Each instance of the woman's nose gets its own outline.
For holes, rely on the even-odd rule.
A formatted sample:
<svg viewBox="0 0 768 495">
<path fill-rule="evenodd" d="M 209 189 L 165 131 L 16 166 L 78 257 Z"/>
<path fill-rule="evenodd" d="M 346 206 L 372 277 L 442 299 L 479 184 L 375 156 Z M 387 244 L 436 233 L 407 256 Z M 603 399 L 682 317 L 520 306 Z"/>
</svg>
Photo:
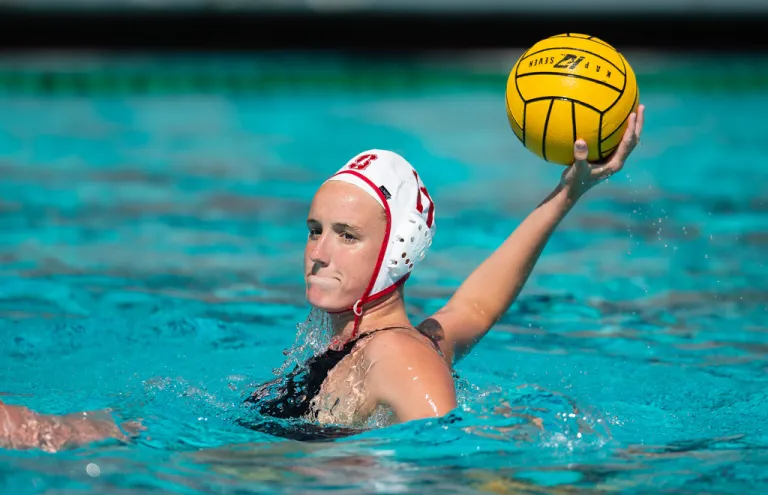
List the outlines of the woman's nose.
<svg viewBox="0 0 768 495">
<path fill-rule="evenodd" d="M 328 238 L 322 234 L 313 241 L 314 243 L 310 252 L 310 258 L 313 263 L 320 264 L 326 267 L 329 263 L 329 253 Z"/>
</svg>

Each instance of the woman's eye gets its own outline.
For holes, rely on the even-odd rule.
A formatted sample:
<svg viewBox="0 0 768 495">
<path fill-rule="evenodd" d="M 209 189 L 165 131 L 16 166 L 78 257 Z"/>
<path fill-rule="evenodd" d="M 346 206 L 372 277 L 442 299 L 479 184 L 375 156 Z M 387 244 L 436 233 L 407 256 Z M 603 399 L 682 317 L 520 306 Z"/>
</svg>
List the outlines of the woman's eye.
<svg viewBox="0 0 768 495">
<path fill-rule="evenodd" d="M 313 228 L 309 229 L 309 238 L 313 240 L 315 240 L 321 233 L 320 229 L 316 229 Z"/>
<path fill-rule="evenodd" d="M 353 242 L 357 240 L 357 237 L 349 233 L 344 232 L 346 233 L 342 233 L 342 238 L 343 236 L 344 241 L 349 242 Z"/>
</svg>

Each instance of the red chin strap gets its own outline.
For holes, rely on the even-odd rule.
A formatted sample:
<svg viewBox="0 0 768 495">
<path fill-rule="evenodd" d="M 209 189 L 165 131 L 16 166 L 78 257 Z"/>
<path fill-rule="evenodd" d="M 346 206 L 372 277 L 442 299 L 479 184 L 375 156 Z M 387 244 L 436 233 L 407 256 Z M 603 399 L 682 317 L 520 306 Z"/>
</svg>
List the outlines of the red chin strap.
<svg viewBox="0 0 768 495">
<path fill-rule="evenodd" d="M 350 339 L 351 339 L 357 336 L 363 313 L 363 306 L 366 304 L 386 296 L 397 290 L 409 277 L 411 273 L 408 273 L 391 286 L 373 295 L 366 298 L 362 298 L 356 302 L 351 308 L 335 313 L 336 314 L 345 312 L 350 310 L 355 314 L 353 329 Z"/>
<path fill-rule="evenodd" d="M 354 305 L 343 310 L 337 311 L 329 311 L 328 314 L 341 314 L 352 311 L 354 314 L 354 321 L 352 333 L 344 344 L 355 338 L 359 333 L 359 329 L 362 318 L 364 305 L 371 302 L 384 297 L 396 291 L 400 286 L 404 284 L 411 274 L 408 273 L 391 286 L 375 294 L 364 299 L 362 298 L 355 302 Z"/>
</svg>

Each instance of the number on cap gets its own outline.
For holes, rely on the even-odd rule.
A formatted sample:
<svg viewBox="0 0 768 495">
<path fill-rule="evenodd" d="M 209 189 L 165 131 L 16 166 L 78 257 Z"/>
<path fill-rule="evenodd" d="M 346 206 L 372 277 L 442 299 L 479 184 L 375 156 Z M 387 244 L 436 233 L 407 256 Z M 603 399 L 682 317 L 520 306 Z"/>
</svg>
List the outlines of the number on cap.
<svg viewBox="0 0 768 495">
<path fill-rule="evenodd" d="M 359 156 L 352 162 L 347 166 L 351 169 L 361 171 L 366 169 L 370 164 L 378 158 L 376 154 L 364 154 Z"/>
</svg>

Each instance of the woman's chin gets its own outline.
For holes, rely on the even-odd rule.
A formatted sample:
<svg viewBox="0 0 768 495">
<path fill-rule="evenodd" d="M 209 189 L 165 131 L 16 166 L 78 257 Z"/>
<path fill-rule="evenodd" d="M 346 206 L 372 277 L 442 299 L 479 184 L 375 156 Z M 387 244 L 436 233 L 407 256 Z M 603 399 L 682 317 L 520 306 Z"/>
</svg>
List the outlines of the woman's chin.
<svg viewBox="0 0 768 495">
<path fill-rule="evenodd" d="M 347 304 L 339 304 L 339 298 L 337 294 L 322 290 L 315 287 L 309 286 L 306 291 L 306 298 L 309 304 L 318 309 L 331 313 L 344 311 L 350 308 L 353 303 Z"/>
</svg>

